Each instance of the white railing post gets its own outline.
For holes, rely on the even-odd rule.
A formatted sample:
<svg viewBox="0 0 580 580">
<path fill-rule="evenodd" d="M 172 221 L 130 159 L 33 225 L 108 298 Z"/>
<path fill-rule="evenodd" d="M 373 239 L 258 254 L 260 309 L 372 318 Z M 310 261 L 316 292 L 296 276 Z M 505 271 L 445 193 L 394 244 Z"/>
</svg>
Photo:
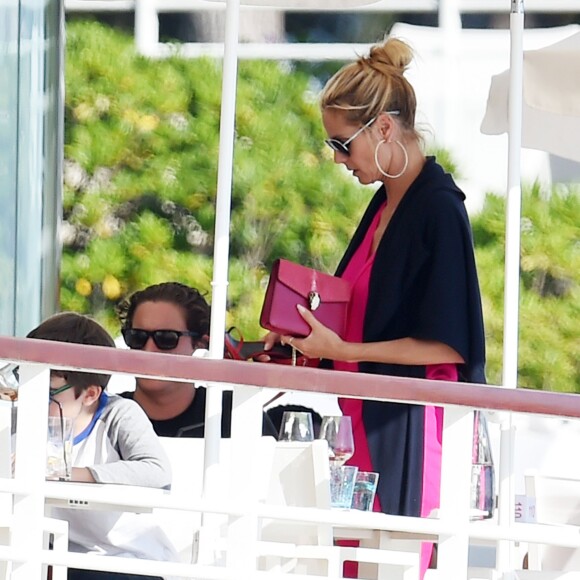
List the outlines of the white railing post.
<svg viewBox="0 0 580 580">
<path fill-rule="evenodd" d="M 259 477 L 252 469 L 254 455 L 258 449 L 258 442 L 262 432 L 262 410 L 263 398 L 262 389 L 240 386 L 234 390 L 231 435 L 232 441 L 231 454 L 232 452 L 229 496 L 237 503 L 248 505 L 258 503 L 261 494 Z M 258 521 L 252 514 L 239 517 L 230 515 L 228 525 L 228 544 L 227 565 L 241 571 L 242 569 L 247 575 L 256 569 L 257 559 Z"/>
<path fill-rule="evenodd" d="M 46 458 L 46 444 L 49 384 L 50 376 L 48 367 L 44 365 L 25 364 L 20 366 L 20 385 L 18 391 L 18 434 L 16 438 L 15 480 L 19 483 L 18 487 L 25 491 L 21 495 L 15 494 L 13 507 L 14 519 L 10 544 L 16 553 L 31 555 L 26 562 L 14 562 L 11 580 L 35 580 L 41 578 L 42 566 L 39 559 L 39 553 L 43 546 L 44 487 Z"/>
<path fill-rule="evenodd" d="M 500 425 L 500 446 L 498 494 L 498 524 L 504 526 L 509 526 L 513 524 L 515 515 L 515 481 L 514 466 L 515 444 L 515 429 L 511 412 L 502 419 Z M 496 566 L 500 572 L 508 572 L 514 568 L 514 551 L 513 542 L 503 540 L 498 543 Z"/>
<path fill-rule="evenodd" d="M 442 521 L 454 522 L 459 533 L 451 535 L 441 535 L 439 539 L 438 552 L 438 573 L 440 578 L 459 580 L 467 578 L 468 555 L 469 539 L 466 532 L 466 527 L 469 517 L 471 482 L 471 464 L 473 437 L 473 410 L 466 407 L 446 406 L 444 413 L 443 447 L 441 473 L 441 497 L 439 514 Z"/>
<path fill-rule="evenodd" d="M 155 0 L 136 0 L 135 5 L 135 40 L 137 51 L 144 56 L 155 56 L 156 48 L 159 42 L 159 20 Z"/>
<path fill-rule="evenodd" d="M 12 477 L 10 465 L 10 459 L 12 451 L 11 439 L 12 423 L 12 413 L 13 403 L 5 400 L 0 400 L 0 477 L 4 478 L 8 478 Z M 0 514 L 2 517 L 12 515 L 12 510 L 13 499 L 11 492 L 0 492 Z M 10 539 L 9 528 L 0 527 L 0 544 L 7 545 Z M 7 578 L 9 562 L 0 562 L 0 578 Z"/>
</svg>

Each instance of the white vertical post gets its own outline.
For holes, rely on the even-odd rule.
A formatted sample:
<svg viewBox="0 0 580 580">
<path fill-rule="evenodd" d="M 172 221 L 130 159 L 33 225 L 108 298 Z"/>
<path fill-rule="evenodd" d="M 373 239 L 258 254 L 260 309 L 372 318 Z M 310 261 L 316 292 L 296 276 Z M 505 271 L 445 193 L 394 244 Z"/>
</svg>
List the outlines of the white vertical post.
<svg viewBox="0 0 580 580">
<path fill-rule="evenodd" d="M 234 141 L 236 93 L 237 83 L 237 54 L 239 31 L 239 20 L 240 4 L 239 0 L 227 0 L 226 13 L 223 69 L 218 173 L 216 205 L 213 268 L 211 322 L 210 327 L 210 357 L 214 359 L 223 359 L 225 321 L 228 279 L 229 237 Z M 216 489 L 217 482 L 212 480 L 212 471 L 208 468 L 219 461 L 219 443 L 221 427 L 221 391 L 209 385 L 206 402 L 206 412 L 205 433 L 206 445 L 205 452 L 204 493 L 210 487 Z"/>
<path fill-rule="evenodd" d="M 520 165 L 522 133 L 523 51 L 524 7 L 523 0 L 511 0 L 510 27 L 510 75 L 508 109 L 508 175 L 506 209 L 506 234 L 504 310 L 503 373 L 502 380 L 504 386 L 517 389 L 518 363 L 520 256 L 521 188 L 521 170 Z M 513 469 L 514 462 L 513 453 L 514 429 L 511 414 L 507 422 L 502 424 L 501 437 L 500 482 L 498 514 L 499 525 L 509 525 L 513 522 L 515 506 L 515 493 Z M 507 571 L 513 567 L 513 551 L 511 542 L 504 541 L 499 543 L 497 563 L 499 569 Z"/>
<path fill-rule="evenodd" d="M 462 130 L 459 123 L 457 113 L 459 89 L 459 78 L 458 61 L 460 34 L 462 27 L 459 0 L 439 0 L 439 26 L 442 42 L 441 49 L 442 77 L 442 109 L 444 116 L 443 120 L 444 134 L 438 136 L 439 139 L 448 141 L 455 133 Z"/>
<path fill-rule="evenodd" d="M 234 392 L 231 437 L 231 463 L 229 496 L 237 503 L 248 506 L 256 503 L 260 499 L 259 474 L 263 474 L 262 466 L 256 466 L 252 461 L 267 461 L 267 457 L 255 457 L 262 430 L 262 390 L 245 386 L 238 386 Z M 239 517 L 230 515 L 228 525 L 228 541 L 227 566 L 239 571 L 241 577 L 250 577 L 256 568 L 257 560 L 258 521 L 255 515 L 251 514 Z"/>
<path fill-rule="evenodd" d="M 0 477 L 5 478 L 12 478 L 11 466 L 12 446 L 11 438 L 12 422 L 12 413 L 13 403 L 5 400 L 0 400 Z M 12 507 L 13 501 L 11 492 L 0 492 L 0 515 L 7 516 L 12 513 Z M 1 545 L 8 545 L 10 537 L 9 529 L 2 527 L 0 530 L 0 541 Z M 9 578 L 8 573 L 9 563 L 5 561 L 0 561 L 0 578 Z"/>
<path fill-rule="evenodd" d="M 515 512 L 515 487 L 514 468 L 515 429 L 511 413 L 506 417 L 502 419 L 500 425 L 500 451 L 498 496 L 500 500 L 498 507 L 498 524 L 503 525 L 509 525 L 514 522 Z M 499 572 L 509 572 L 513 567 L 514 550 L 512 542 L 503 540 L 498 543 L 496 566 Z"/>
<path fill-rule="evenodd" d="M 446 406 L 444 412 L 443 448 L 442 455 L 440 517 L 442 521 L 453 522 L 459 530 L 457 534 L 440 536 L 438 550 L 438 572 L 441 578 L 460 580 L 467 578 L 469 540 L 466 529 L 469 518 L 471 483 L 471 462 L 473 438 L 473 410 L 462 407 Z"/>
<path fill-rule="evenodd" d="M 50 376 L 48 367 L 40 365 L 26 364 L 20 367 L 20 386 L 18 392 L 18 408 L 15 468 L 15 478 L 19 483 L 19 488 L 26 490 L 23 494 L 14 496 L 14 525 L 11 540 L 11 547 L 16 553 L 32 555 L 29 561 L 13 564 L 12 580 L 28 580 L 40 578 L 42 567 L 37 556 L 43 546 L 43 529 L 44 503 L 43 488 L 45 477 L 46 455 L 46 445 L 49 385 Z"/>
<path fill-rule="evenodd" d="M 214 250 L 209 354 L 212 359 L 222 359 L 224 350 L 224 336 L 228 279 L 229 235 L 231 204 L 237 75 L 237 52 L 238 48 L 240 0 L 227 0 L 226 13 L 220 127 L 220 136 L 214 244 Z M 205 443 L 203 488 L 205 497 L 219 497 L 223 486 L 219 476 L 222 402 L 222 390 L 208 383 L 205 416 Z M 200 540 L 200 553 L 203 558 L 207 558 L 220 521 L 209 514 L 204 514 Z"/>
<path fill-rule="evenodd" d="M 156 46 L 159 42 L 159 22 L 157 10 L 155 4 L 155 0 L 135 0 L 135 39 L 137 51 L 142 55 L 147 56 L 154 56 L 156 53 Z"/>
<path fill-rule="evenodd" d="M 519 305 L 520 261 L 521 183 L 521 173 L 520 164 L 522 133 L 523 41 L 523 27 L 524 23 L 523 0 L 512 0 L 512 12 L 510 16 L 510 34 L 511 42 L 510 65 L 510 80 L 508 110 L 508 172 L 506 218 L 506 246 L 505 269 L 504 308 L 503 378 L 503 385 L 513 388 L 517 387 L 518 357 L 518 327 Z"/>
</svg>

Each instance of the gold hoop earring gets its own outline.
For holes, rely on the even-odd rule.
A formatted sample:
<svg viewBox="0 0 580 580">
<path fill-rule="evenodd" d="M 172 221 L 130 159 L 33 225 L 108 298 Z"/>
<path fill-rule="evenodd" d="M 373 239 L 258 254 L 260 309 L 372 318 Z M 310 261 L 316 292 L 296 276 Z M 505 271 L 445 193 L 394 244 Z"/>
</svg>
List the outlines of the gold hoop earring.
<svg viewBox="0 0 580 580">
<path fill-rule="evenodd" d="M 380 146 L 388 141 L 382 139 L 377 145 L 375 149 L 374 156 L 376 166 L 380 173 L 386 177 L 394 179 L 401 177 L 407 169 L 409 160 L 407 150 L 399 140 L 393 141 L 400 147 L 403 152 L 404 158 L 405 159 L 403 168 L 399 173 L 395 174 L 390 174 L 382 169 L 379 162 L 378 157 L 378 151 Z M 390 140 L 388 143 L 393 143 Z"/>
</svg>

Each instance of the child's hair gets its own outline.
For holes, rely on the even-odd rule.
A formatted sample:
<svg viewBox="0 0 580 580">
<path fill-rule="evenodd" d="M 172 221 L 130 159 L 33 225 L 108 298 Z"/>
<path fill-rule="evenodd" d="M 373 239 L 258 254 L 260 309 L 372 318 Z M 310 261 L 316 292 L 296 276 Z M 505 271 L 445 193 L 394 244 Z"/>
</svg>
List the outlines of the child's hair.
<svg viewBox="0 0 580 580">
<path fill-rule="evenodd" d="M 195 288 L 176 282 L 166 282 L 153 285 L 134 293 L 126 299 L 116 308 L 123 328 L 132 328 L 134 312 L 139 305 L 145 302 L 167 302 L 180 307 L 183 311 L 188 331 L 197 333 L 201 337 L 209 334 L 210 320 L 210 307 L 202 294 Z"/>
<path fill-rule="evenodd" d="M 52 316 L 43 321 L 40 325 L 28 333 L 27 338 L 98 346 L 115 347 L 114 341 L 104 328 L 94 320 L 86 316 L 72 312 L 63 312 Z M 105 389 L 111 376 L 107 374 L 72 371 L 59 371 L 52 371 L 53 375 L 64 378 L 67 383 L 74 386 L 75 396 L 80 396 L 81 392 L 90 386 L 100 386 Z"/>
</svg>

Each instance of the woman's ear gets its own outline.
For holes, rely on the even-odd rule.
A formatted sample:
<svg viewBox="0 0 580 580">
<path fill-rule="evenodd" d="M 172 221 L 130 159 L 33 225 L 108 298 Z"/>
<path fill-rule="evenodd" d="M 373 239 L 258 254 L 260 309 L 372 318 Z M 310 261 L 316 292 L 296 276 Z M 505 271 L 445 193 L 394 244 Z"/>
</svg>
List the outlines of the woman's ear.
<svg viewBox="0 0 580 580">
<path fill-rule="evenodd" d="M 90 406 L 99 399 L 103 390 L 101 386 L 92 385 L 87 388 L 83 390 L 83 395 L 82 393 L 83 401 L 83 405 Z"/>
<path fill-rule="evenodd" d="M 381 139 L 386 141 L 393 140 L 396 138 L 397 125 L 392 116 L 385 113 L 381 113 L 378 117 L 376 123 L 379 130 Z"/>
</svg>

